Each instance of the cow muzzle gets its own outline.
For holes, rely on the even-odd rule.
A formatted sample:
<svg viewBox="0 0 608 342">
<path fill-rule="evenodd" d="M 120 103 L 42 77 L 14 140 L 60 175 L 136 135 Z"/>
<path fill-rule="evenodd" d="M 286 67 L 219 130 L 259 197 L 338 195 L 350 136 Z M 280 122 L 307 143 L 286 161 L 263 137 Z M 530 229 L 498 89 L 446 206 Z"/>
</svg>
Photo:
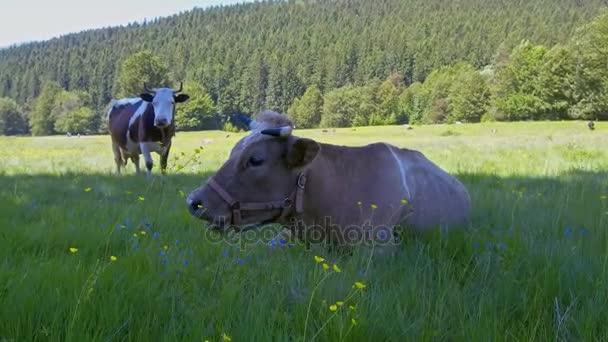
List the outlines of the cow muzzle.
<svg viewBox="0 0 608 342">
<path fill-rule="evenodd" d="M 207 182 L 207 186 L 211 189 L 227 204 L 230 209 L 230 219 L 213 217 L 205 207 L 201 200 L 191 194 L 188 198 L 187 203 L 191 214 L 197 218 L 212 222 L 212 226 L 221 226 L 220 229 L 226 226 L 235 226 L 239 227 L 246 226 L 255 226 L 268 223 L 280 223 L 284 221 L 295 212 L 296 215 L 303 213 L 303 197 L 306 181 L 306 176 L 304 171 L 298 175 L 296 187 L 290 195 L 282 200 L 265 202 L 242 202 L 237 200 L 229 193 L 212 177 Z M 260 212 L 281 211 L 277 214 L 271 216 L 273 217 L 263 222 L 258 222 L 243 224 L 243 212 L 253 211 Z"/>
<path fill-rule="evenodd" d="M 168 126 L 169 124 L 168 120 L 163 118 L 158 118 L 160 119 L 155 119 L 154 124 L 156 127 L 160 128 L 164 128 Z"/>
</svg>

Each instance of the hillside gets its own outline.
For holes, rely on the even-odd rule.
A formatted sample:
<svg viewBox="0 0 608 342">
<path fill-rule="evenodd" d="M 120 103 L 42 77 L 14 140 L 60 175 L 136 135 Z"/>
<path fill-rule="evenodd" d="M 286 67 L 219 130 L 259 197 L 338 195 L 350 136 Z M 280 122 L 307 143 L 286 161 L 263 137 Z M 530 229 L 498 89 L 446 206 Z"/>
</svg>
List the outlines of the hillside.
<svg viewBox="0 0 608 342">
<path fill-rule="evenodd" d="M 590 20 L 606 2 L 602 0 L 467 0 L 453 1 L 431 0 L 350 0 L 346 1 L 302 0 L 283 2 L 267 2 L 195 10 L 143 24 L 87 31 L 47 41 L 0 50 L 0 97 L 9 97 L 23 103 L 37 96 L 43 80 L 55 80 L 66 90 L 84 90 L 88 92 L 96 109 L 103 108 L 113 95 L 118 66 L 125 57 L 143 49 L 148 49 L 162 57 L 170 68 L 173 80 L 193 80 L 202 83 L 222 111 L 254 111 L 264 106 L 284 110 L 311 85 L 317 85 L 323 92 L 348 84 L 362 85 L 372 79 L 384 79 L 392 72 L 401 72 L 407 84 L 425 78 L 432 70 L 444 65 L 463 60 L 478 68 L 490 63 L 499 48 L 510 49 L 525 38 L 536 44 L 550 45 L 567 41 L 576 27 Z"/>
</svg>

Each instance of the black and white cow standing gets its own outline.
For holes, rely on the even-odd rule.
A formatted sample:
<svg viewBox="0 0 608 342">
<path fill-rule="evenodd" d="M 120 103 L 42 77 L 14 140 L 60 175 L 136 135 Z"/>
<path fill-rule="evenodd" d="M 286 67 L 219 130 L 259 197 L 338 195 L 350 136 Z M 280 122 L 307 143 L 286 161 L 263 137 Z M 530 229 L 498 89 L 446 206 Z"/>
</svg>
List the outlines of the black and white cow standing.
<svg viewBox="0 0 608 342">
<path fill-rule="evenodd" d="M 121 167 L 127 164 L 128 158 L 132 161 L 138 173 L 140 172 L 139 161 L 139 155 L 142 153 L 146 164 L 148 180 L 152 175 L 153 160 L 150 152 L 157 152 L 160 156 L 160 164 L 161 172 L 165 173 L 172 138 L 175 134 L 175 126 L 174 119 L 176 103 L 182 103 L 190 98 L 185 94 L 179 94 L 183 88 L 183 83 L 178 90 L 167 88 L 160 88 L 149 90 L 144 83 L 145 93 L 141 94 L 139 98 L 128 98 L 112 101 L 108 114 L 108 127 L 112 141 L 112 145 L 116 167 L 116 172 L 120 173 Z"/>
</svg>

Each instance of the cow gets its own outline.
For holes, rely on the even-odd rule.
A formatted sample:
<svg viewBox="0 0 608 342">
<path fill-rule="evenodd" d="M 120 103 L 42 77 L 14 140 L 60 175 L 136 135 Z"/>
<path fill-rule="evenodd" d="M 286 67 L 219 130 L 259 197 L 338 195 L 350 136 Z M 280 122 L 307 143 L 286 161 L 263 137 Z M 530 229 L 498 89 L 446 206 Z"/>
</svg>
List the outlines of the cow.
<svg viewBox="0 0 608 342">
<path fill-rule="evenodd" d="M 112 146 L 116 168 L 116 173 L 120 174 L 121 166 L 126 166 L 129 158 L 135 166 L 136 172 L 140 174 L 139 155 L 143 153 L 147 171 L 147 177 L 150 181 L 152 176 L 153 160 L 150 152 L 157 152 L 160 156 L 160 171 L 165 174 L 172 138 L 175 134 L 174 116 L 176 103 L 181 103 L 189 99 L 188 94 L 181 94 L 184 85 L 180 82 L 180 88 L 176 90 L 169 88 L 159 88 L 151 90 L 144 84 L 145 93 L 141 94 L 139 98 L 128 98 L 112 101 L 108 113 L 108 128 L 112 142 Z"/>
<path fill-rule="evenodd" d="M 384 143 L 375 143 L 360 147 L 348 147 L 322 143 L 292 135 L 292 123 L 285 115 L 265 110 L 249 123 L 252 132 L 240 140 L 233 148 L 227 161 L 200 187 L 192 191 L 187 198 L 187 205 L 192 215 L 208 222 L 210 228 L 224 232 L 233 227 L 237 232 L 252 229 L 266 224 L 277 223 L 297 232 L 298 236 L 310 229 L 318 229 L 326 237 L 337 232 L 338 236 L 381 228 L 391 235 L 395 226 L 403 226 L 418 231 L 429 231 L 434 227 L 465 227 L 470 220 L 471 204 L 469 193 L 462 183 L 429 160 L 420 152 L 400 148 Z M 337 241 L 342 244 L 351 240 Z"/>
</svg>

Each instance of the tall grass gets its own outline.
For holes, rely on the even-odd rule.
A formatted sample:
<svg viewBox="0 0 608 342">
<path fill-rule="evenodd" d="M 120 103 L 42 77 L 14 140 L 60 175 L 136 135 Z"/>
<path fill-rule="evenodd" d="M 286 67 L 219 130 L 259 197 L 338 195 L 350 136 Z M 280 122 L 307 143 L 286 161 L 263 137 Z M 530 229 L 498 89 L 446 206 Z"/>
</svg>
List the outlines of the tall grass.
<svg viewBox="0 0 608 342">
<path fill-rule="evenodd" d="M 241 134 L 217 132 L 179 133 L 174 142 L 170 175 L 147 183 L 144 175 L 134 175 L 132 165 L 126 175 L 114 176 L 109 137 L 0 138 L 0 329 L 0 340 L 18 341 L 35 340 L 88 341 L 105 340 L 229 340 L 358 340 L 473 340 L 575 340 L 608 340 L 608 200 L 608 130 L 600 126 L 595 132 L 588 131 L 584 123 L 539 123 L 484 124 L 419 127 L 409 130 L 399 127 L 343 129 L 325 133 L 315 129 L 297 133 L 325 142 L 357 146 L 380 140 L 421 151 L 438 164 L 459 177 L 469 187 L 474 206 L 473 224 L 468 231 L 424 236 L 406 236 L 395 253 L 372 256 L 371 248 L 360 248 L 348 256 L 317 247 L 310 250 L 284 242 L 271 245 L 216 242 L 204 225 L 188 215 L 183 197 L 219 167 Z"/>
</svg>

